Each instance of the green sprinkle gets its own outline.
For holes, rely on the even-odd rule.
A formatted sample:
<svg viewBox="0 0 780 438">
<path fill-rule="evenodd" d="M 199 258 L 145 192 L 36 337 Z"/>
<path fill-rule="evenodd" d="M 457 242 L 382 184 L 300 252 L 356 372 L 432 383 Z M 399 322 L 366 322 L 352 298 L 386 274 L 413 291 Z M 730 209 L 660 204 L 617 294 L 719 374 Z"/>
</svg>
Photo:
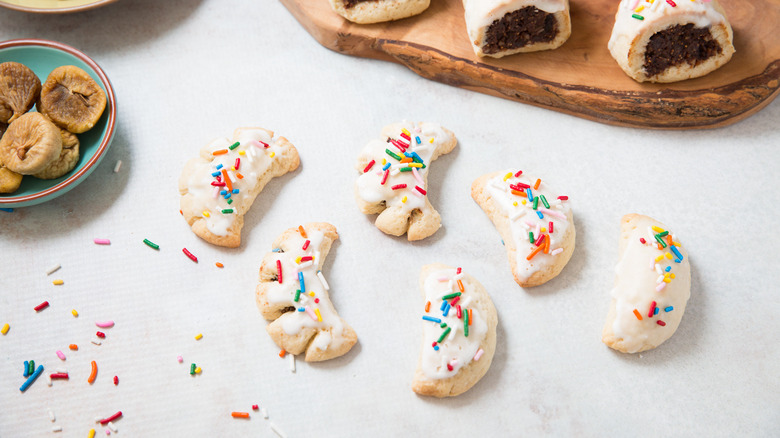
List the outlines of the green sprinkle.
<svg viewBox="0 0 780 438">
<path fill-rule="evenodd" d="M 233 199 L 232 198 L 227 200 L 227 204 L 229 205 L 233 203 Z"/>
<path fill-rule="evenodd" d="M 442 300 L 445 300 L 454 298 L 461 295 L 461 292 L 454 292 L 456 293 L 449 294 L 442 297 Z"/>
<path fill-rule="evenodd" d="M 662 245 L 663 248 L 666 248 L 667 246 L 667 245 L 661 237 L 658 236 L 660 235 L 655 235 L 655 238 L 658 243 Z"/>
<path fill-rule="evenodd" d="M 539 198 L 540 197 L 536 196 L 533 201 L 533 209 L 536 210 L 538 209 L 539 199 Z"/>
<path fill-rule="evenodd" d="M 196 364 L 194 363 L 192 363 L 190 369 L 190 374 L 193 375 L 195 374 Z"/>
<path fill-rule="evenodd" d="M 35 368 L 35 364 L 34 360 L 30 360 L 28 364 L 28 375 L 30 375 L 34 374 Z"/>
<path fill-rule="evenodd" d="M 230 146 L 229 147 L 230 150 L 234 150 L 236 148 L 240 145 L 240 142 L 236 142 Z"/>
<path fill-rule="evenodd" d="M 437 343 L 441 343 L 444 338 L 451 332 L 451 328 L 449 327 L 448 326 L 437 341 Z"/>
<path fill-rule="evenodd" d="M 636 14 L 632 14 L 632 17 L 639 20 L 644 20 L 644 17 L 640 15 Z"/>
<path fill-rule="evenodd" d="M 664 237 L 670 233 L 668 231 L 664 231 L 655 235 L 659 237 Z"/>
<path fill-rule="evenodd" d="M 468 317 L 468 313 L 466 309 L 465 313 L 465 317 L 463 318 L 464 328 L 464 336 L 467 337 L 468 337 L 469 332 Z"/>
<path fill-rule="evenodd" d="M 301 292 L 300 290 L 296 290 L 296 293 L 294 299 L 295 302 L 298 302 L 300 297 Z"/>
<path fill-rule="evenodd" d="M 447 326 L 447 324 L 443 322 L 440 325 L 441 328 L 446 328 Z"/>
<path fill-rule="evenodd" d="M 534 235 L 532 231 L 529 231 L 529 241 L 530 243 L 534 243 L 535 242 Z"/>
<path fill-rule="evenodd" d="M 544 206 L 549 209 L 550 208 L 550 204 L 549 203 L 544 195 L 540 195 L 540 198 Z"/>
<path fill-rule="evenodd" d="M 412 167 L 404 167 L 399 169 L 400 172 L 408 172 L 412 170 Z"/>
<path fill-rule="evenodd" d="M 159 250 L 159 245 L 156 244 L 147 239 L 144 239 L 143 242 L 148 246 L 156 250 Z"/>
<path fill-rule="evenodd" d="M 234 210 L 232 209 L 223 209 L 222 208 L 221 213 L 225 214 L 229 214 L 234 212 Z"/>
<path fill-rule="evenodd" d="M 397 160 L 400 161 L 402 158 L 388 149 L 386 149 L 386 153 Z"/>
</svg>

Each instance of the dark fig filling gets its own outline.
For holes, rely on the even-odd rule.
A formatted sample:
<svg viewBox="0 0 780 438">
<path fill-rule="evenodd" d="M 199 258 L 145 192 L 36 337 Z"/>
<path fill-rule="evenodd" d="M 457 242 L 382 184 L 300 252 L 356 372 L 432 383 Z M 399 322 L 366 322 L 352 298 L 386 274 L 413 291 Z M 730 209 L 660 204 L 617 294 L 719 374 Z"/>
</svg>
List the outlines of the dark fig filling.
<svg viewBox="0 0 780 438">
<path fill-rule="evenodd" d="M 485 43 L 482 48 L 483 52 L 491 54 L 524 47 L 530 44 L 553 41 L 558 32 L 557 21 L 553 14 L 542 11 L 532 5 L 507 14 L 500 19 L 493 21 L 486 32 Z"/>
<path fill-rule="evenodd" d="M 651 36 L 646 48 L 645 59 L 643 66 L 645 73 L 650 77 L 657 75 L 670 67 L 688 64 L 694 67 L 712 57 L 722 53 L 722 49 L 719 43 L 713 38 L 709 28 L 699 28 L 690 23 L 683 25 L 675 25 L 658 32 Z"/>
</svg>

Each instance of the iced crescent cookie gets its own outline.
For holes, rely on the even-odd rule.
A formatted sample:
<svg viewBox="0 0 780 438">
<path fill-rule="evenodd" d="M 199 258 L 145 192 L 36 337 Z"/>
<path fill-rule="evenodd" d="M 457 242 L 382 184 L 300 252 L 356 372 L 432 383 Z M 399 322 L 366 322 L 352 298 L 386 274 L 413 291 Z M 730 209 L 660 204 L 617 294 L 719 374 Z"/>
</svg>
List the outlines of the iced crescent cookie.
<svg viewBox="0 0 780 438">
<path fill-rule="evenodd" d="M 337 13 L 350 21 L 361 24 L 367 24 L 397 20 L 420 14 L 428 8 L 430 0 L 330 0 L 331 7 Z"/>
<path fill-rule="evenodd" d="M 728 62 L 734 52 L 733 41 L 733 31 L 718 0 L 622 0 L 619 5 L 608 47 L 612 55 L 626 74 L 639 82 L 673 82 L 703 76 Z"/>
<path fill-rule="evenodd" d="M 438 213 L 429 202 L 427 195 L 427 180 L 429 164 L 443 154 L 449 153 L 457 145 L 457 140 L 453 133 L 439 125 L 431 123 L 414 123 L 406 121 L 385 126 L 382 131 L 382 140 L 373 140 L 367 144 L 359 155 L 356 167 L 362 174 L 358 177 L 356 185 L 356 199 L 361 212 L 368 214 L 379 214 L 374 224 L 385 233 L 397 236 L 407 233 L 408 241 L 420 240 L 433 234 L 441 227 L 441 219 Z"/>
<path fill-rule="evenodd" d="M 622 218 L 619 248 L 619 261 L 616 268 L 615 286 L 612 290 L 612 301 L 602 335 L 602 341 L 611 348 L 626 353 L 636 353 L 654 348 L 670 338 L 680 324 L 690 293 L 691 276 L 687 252 L 678 241 L 676 236 L 661 223 L 649 217 L 630 213 Z"/>
<path fill-rule="evenodd" d="M 568 0 L 463 0 L 467 30 L 475 53 L 480 56 L 501 57 L 517 53 L 554 49 L 562 45 L 571 35 L 571 24 Z"/>
<path fill-rule="evenodd" d="M 420 286 L 425 304 L 423 315 L 423 341 L 412 388 L 417 394 L 439 397 L 456 396 L 471 388 L 486 374 L 492 361 L 496 344 L 497 313 L 488 293 L 474 277 L 463 272 L 461 268 L 454 268 L 441 264 L 431 264 L 423 267 L 420 276 Z"/>
<path fill-rule="evenodd" d="M 575 229 L 571 210 L 567 196 L 560 196 L 549 187 L 546 181 L 527 175 L 523 171 L 505 170 L 484 175 L 475 180 L 471 189 L 471 196 L 487 214 L 498 230 L 506 247 L 513 276 L 518 284 L 523 287 L 537 286 L 546 282 L 558 275 L 571 258 L 575 245 Z"/>
<path fill-rule="evenodd" d="M 179 179 L 180 207 L 182 213 L 195 234 L 212 244 L 228 247 L 239 247 L 241 240 L 241 231 L 244 221 L 243 216 L 250 208 L 258 194 L 271 179 L 296 169 L 299 164 L 298 151 L 285 137 L 274 137 L 274 132 L 261 128 L 237 128 L 231 140 L 224 138 L 216 139 L 201 149 L 198 157 L 190 160 L 185 166 Z"/>
<path fill-rule="evenodd" d="M 305 351 L 305 360 L 310 362 L 327 360 L 346 354 L 357 341 L 356 333 L 338 314 L 329 298 L 329 286 L 321 270 L 325 258 L 334 240 L 338 238 L 336 227 L 327 223 L 309 223 L 302 226 L 289 229 L 276 239 L 273 245 L 273 251 L 264 257 L 260 270 L 260 277 L 256 292 L 256 301 L 264 318 L 274 321 L 267 326 L 267 331 L 275 343 L 287 353 L 298 354 Z"/>
</svg>

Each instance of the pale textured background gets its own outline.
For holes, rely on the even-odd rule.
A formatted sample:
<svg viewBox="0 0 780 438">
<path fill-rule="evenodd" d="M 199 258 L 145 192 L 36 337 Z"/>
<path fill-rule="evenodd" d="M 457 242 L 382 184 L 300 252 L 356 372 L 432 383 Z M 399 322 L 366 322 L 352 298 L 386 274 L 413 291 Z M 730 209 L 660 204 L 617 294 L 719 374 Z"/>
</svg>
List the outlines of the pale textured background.
<svg viewBox="0 0 780 438">
<path fill-rule="evenodd" d="M 780 102 L 733 126 L 717 130 L 660 132 L 612 127 L 431 82 L 391 63 L 345 57 L 320 47 L 276 0 L 123 0 L 99 10 L 66 16 L 41 16 L 0 10 L 0 40 L 29 37 L 57 40 L 81 49 L 102 65 L 116 88 L 119 121 L 114 143 L 102 165 L 76 189 L 51 203 L 0 214 L 0 324 L 11 323 L 10 333 L 0 337 L 0 437 L 50 436 L 47 408 L 54 410 L 65 437 L 85 437 L 95 418 L 123 410 L 118 436 L 273 436 L 265 420 L 253 412 L 250 421 L 232 419 L 229 413 L 261 404 L 287 436 L 771 436 L 780 433 L 779 275 L 778 192 Z M 285 228 L 312 220 L 332 221 L 342 235 L 324 267 L 338 312 L 357 330 L 360 342 L 346 357 L 313 366 L 299 361 L 295 375 L 266 334 L 253 295 L 260 258 Z M 600 342 L 617 255 L 618 220 L 630 211 L 653 215 L 676 231 L 690 253 L 693 276 L 692 296 L 678 333 L 658 349 L 638 356 L 615 353 Z M 291 139 L 303 157 L 300 170 L 271 182 L 248 215 L 242 247 L 234 250 L 212 247 L 194 236 L 179 215 L 177 181 L 181 167 L 207 141 L 243 125 L 264 125 Z M 420 265 L 432 262 L 460 265 L 481 280 L 492 295 L 499 314 L 497 355 L 486 377 L 470 391 L 452 400 L 418 398 L 409 387 L 419 348 L 421 303 L 417 283 Z M 356 207 L 351 190 L 358 172 L 351 168 L 359 150 L 384 124 L 404 118 L 439 122 L 456 132 L 461 144 L 433 165 L 430 180 L 432 202 L 442 215 L 444 227 L 430 239 L 414 244 L 384 235 Z M 577 228 L 577 248 L 569 265 L 557 279 L 536 289 L 522 290 L 512 280 L 499 235 L 468 193 L 473 178 L 508 165 L 535 171 L 572 198 Z M 21 363 L 29 358 L 50 370 L 65 365 L 73 377 L 48 389 L 43 378 L 21 395 Z M 102 347 L 89 344 L 100 319 L 117 321 Z M 94 386 L 86 384 L 90 360 L 97 360 L 101 372 Z M 205 371 L 194 379 L 188 373 L 189 362 L 197 362 Z M 196 265 L 180 253 L 185 245 L 201 259 Z M 140 243 L 146 237 L 162 246 L 158 253 Z M 32 308 L 45 299 L 52 307 L 36 315 Z M 93 245 L 95 237 L 111 238 L 111 247 Z M 44 271 L 59 262 L 63 269 L 48 278 Z M 69 356 L 64 365 L 53 354 L 59 348 Z M 66 350 L 69 342 L 81 345 L 77 353 Z M 112 172 L 117 159 L 124 163 L 118 175 Z M 52 278 L 63 278 L 65 286 L 51 286 Z"/>
</svg>

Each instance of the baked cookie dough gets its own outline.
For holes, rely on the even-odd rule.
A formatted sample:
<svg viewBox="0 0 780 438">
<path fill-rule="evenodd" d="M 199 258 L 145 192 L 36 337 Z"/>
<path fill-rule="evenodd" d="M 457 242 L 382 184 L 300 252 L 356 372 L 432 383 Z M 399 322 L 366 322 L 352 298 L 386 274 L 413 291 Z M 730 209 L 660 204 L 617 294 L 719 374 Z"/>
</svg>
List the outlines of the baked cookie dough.
<svg viewBox="0 0 780 438">
<path fill-rule="evenodd" d="M 423 340 L 412 386 L 413 391 L 419 394 L 438 397 L 457 396 L 474 386 L 488 371 L 494 355 L 496 344 L 497 313 L 488 293 L 474 277 L 463 272 L 461 268 L 454 268 L 441 264 L 432 264 L 423 266 L 420 277 L 420 288 L 425 302 L 423 316 Z"/>
<path fill-rule="evenodd" d="M 363 24 L 369 24 L 397 20 L 420 14 L 428 8 L 431 0 L 330 0 L 331 7 L 337 13 L 352 22 Z"/>
<path fill-rule="evenodd" d="M 263 317 L 272 321 L 267 327 L 267 331 L 275 343 L 288 353 L 295 354 L 305 353 L 306 362 L 329 360 L 347 353 L 357 342 L 356 333 L 338 314 L 329 298 L 329 286 L 321 270 L 324 261 L 334 240 L 338 238 L 336 227 L 327 223 L 308 223 L 298 227 L 288 229 L 273 242 L 273 250 L 264 257 L 261 265 L 259 283 L 256 289 L 256 300 Z"/>
<path fill-rule="evenodd" d="M 382 130 L 382 140 L 373 140 L 367 144 L 358 157 L 356 169 L 362 173 L 358 178 L 355 186 L 357 204 L 364 214 L 379 214 L 374 224 L 385 233 L 399 237 L 405 233 L 410 241 L 423 239 L 435 233 L 441 227 L 441 217 L 431 204 L 427 195 L 427 177 L 430 164 L 441 155 L 451 152 L 457 144 L 457 140 L 453 133 L 440 125 L 432 123 L 416 123 L 404 121 L 386 126 Z"/>
<path fill-rule="evenodd" d="M 299 164 L 298 152 L 286 138 L 277 136 L 271 131 L 261 128 L 237 128 L 232 139 L 222 138 L 216 139 L 202 148 L 198 157 L 187 162 L 179 179 L 180 203 L 181 212 L 195 234 L 211 244 L 227 247 L 238 247 L 241 242 L 241 230 L 243 226 L 245 213 L 249 210 L 257 196 L 271 179 L 296 169 Z"/>
<path fill-rule="evenodd" d="M 703 76 L 719 68 L 730 60 L 735 50 L 733 46 L 733 31 L 718 0 L 622 0 L 619 4 L 614 26 L 608 45 L 611 54 L 626 74 L 639 82 L 655 82 L 668 83 Z"/>
<path fill-rule="evenodd" d="M 549 281 L 560 273 L 571 257 L 575 246 L 575 230 L 571 208 L 567 196 L 562 196 L 549 187 L 546 181 L 519 171 L 506 169 L 481 176 L 472 184 L 471 195 L 489 217 L 501 235 L 507 251 L 512 273 L 516 282 L 523 287 L 537 286 Z"/>
<path fill-rule="evenodd" d="M 475 53 L 480 56 L 501 57 L 517 53 L 554 49 L 562 45 L 571 35 L 571 24 L 568 0 L 463 0 L 467 30 Z"/>
<path fill-rule="evenodd" d="M 673 335 L 681 322 L 690 293 L 691 278 L 688 254 L 675 235 L 665 226 L 652 218 L 636 214 L 630 214 L 622 217 L 619 250 L 619 261 L 616 268 L 615 285 L 611 292 L 612 300 L 602 335 L 602 341 L 611 348 L 626 353 L 636 353 L 655 348 Z"/>
</svg>

